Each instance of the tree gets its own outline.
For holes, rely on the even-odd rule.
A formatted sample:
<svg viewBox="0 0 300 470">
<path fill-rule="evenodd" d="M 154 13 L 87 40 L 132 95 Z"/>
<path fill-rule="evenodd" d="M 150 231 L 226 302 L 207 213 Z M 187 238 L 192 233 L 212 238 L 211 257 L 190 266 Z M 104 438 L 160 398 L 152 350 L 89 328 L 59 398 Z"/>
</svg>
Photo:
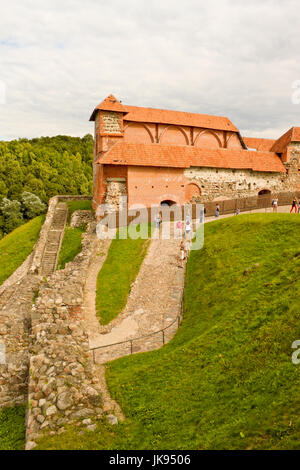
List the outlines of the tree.
<svg viewBox="0 0 300 470">
<path fill-rule="evenodd" d="M 46 206 L 45 204 L 41 202 L 40 198 L 34 194 L 30 193 L 31 192 L 24 191 L 21 196 L 21 200 L 23 213 L 25 218 L 29 220 L 41 214 L 46 211 Z"/>
<path fill-rule="evenodd" d="M 0 207 L 0 212 L 3 220 L 2 225 L 3 223 L 2 229 L 4 233 L 8 233 L 24 223 L 24 221 L 21 210 L 21 203 L 15 200 L 12 201 L 6 198 L 3 198 Z"/>
</svg>

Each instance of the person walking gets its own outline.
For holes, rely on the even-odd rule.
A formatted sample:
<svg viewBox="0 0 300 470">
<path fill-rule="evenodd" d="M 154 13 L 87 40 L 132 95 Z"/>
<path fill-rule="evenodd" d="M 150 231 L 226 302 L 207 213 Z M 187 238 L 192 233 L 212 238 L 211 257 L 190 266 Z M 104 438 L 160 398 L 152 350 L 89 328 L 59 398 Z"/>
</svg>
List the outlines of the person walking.
<svg viewBox="0 0 300 470">
<path fill-rule="evenodd" d="M 182 231 L 183 225 L 181 220 L 178 220 L 176 224 L 176 238 L 177 238 L 181 239 L 182 237 Z"/>
<path fill-rule="evenodd" d="M 180 266 L 178 266 L 182 268 L 184 267 L 185 255 L 185 243 L 183 239 L 180 244 Z"/>
<path fill-rule="evenodd" d="M 278 203 L 278 199 L 275 197 L 272 202 L 272 206 L 274 214 L 276 211 L 277 213 Z"/>
<path fill-rule="evenodd" d="M 190 240 L 186 240 L 185 247 L 185 258 L 187 259 L 190 253 L 191 247 L 191 242 Z"/>
<path fill-rule="evenodd" d="M 218 203 L 216 206 L 215 217 L 218 218 L 220 214 L 220 207 Z"/>
<path fill-rule="evenodd" d="M 204 220 L 206 212 L 206 208 L 203 206 L 204 207 L 200 209 L 200 224 L 204 223 Z"/>
<path fill-rule="evenodd" d="M 191 223 L 188 219 L 185 224 L 185 237 L 188 239 L 190 239 L 192 227 L 191 228 Z"/>
<path fill-rule="evenodd" d="M 162 221 L 160 213 L 157 213 L 155 217 L 156 226 L 159 230 L 160 229 L 161 223 Z"/>
<path fill-rule="evenodd" d="M 292 202 L 292 206 L 290 212 L 291 214 L 294 209 L 295 209 L 295 213 L 297 213 L 297 205 L 296 198 L 294 198 Z"/>
</svg>

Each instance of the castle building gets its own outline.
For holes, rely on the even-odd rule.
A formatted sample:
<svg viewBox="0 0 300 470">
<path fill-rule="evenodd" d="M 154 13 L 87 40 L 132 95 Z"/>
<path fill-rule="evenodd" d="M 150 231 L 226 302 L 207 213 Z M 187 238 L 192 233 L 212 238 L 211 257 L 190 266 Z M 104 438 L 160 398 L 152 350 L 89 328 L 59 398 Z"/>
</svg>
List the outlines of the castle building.
<svg viewBox="0 0 300 470">
<path fill-rule="evenodd" d="M 99 204 L 107 203 L 118 208 L 119 195 L 128 195 L 128 208 L 140 203 L 146 206 L 176 203 L 182 205 L 193 200 L 201 202 L 246 197 L 269 193 L 277 193 L 285 191 L 295 191 L 300 189 L 300 127 L 293 127 L 277 140 L 243 137 L 231 121 L 226 117 L 124 105 L 111 94 L 95 108 L 89 121 L 95 121 L 95 144 L 93 166 L 93 202 L 95 209 Z"/>
</svg>

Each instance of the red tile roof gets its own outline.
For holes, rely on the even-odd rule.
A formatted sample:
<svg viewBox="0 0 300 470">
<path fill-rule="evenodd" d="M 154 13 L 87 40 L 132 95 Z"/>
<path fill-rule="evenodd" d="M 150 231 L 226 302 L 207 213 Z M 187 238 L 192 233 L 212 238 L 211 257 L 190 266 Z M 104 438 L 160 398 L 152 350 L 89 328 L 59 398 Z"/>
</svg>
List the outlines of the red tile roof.
<svg viewBox="0 0 300 470">
<path fill-rule="evenodd" d="M 238 130 L 227 117 L 214 116 L 203 114 L 183 112 L 182 111 L 164 110 L 161 109 L 122 105 L 112 94 L 95 108 L 89 120 L 94 122 L 97 110 L 113 111 L 126 113 L 125 121 L 157 123 L 173 125 L 188 126 L 218 130 L 226 130 L 236 132 L 238 132 Z"/>
<path fill-rule="evenodd" d="M 270 151 L 273 145 L 276 141 L 275 139 L 256 138 L 250 137 L 243 137 L 243 139 L 248 148 L 253 148 L 260 151 Z"/>
<path fill-rule="evenodd" d="M 225 130 L 238 132 L 238 130 L 227 117 L 214 116 L 210 115 L 177 111 L 131 106 L 125 106 L 128 113 L 124 118 L 126 121 L 141 122 L 156 123 L 177 125 L 184 126 L 189 126 L 201 128 L 205 128 L 219 130 Z"/>
<path fill-rule="evenodd" d="M 286 172 L 285 167 L 276 153 L 266 152 L 258 152 L 236 149 L 202 149 L 190 146 L 171 146 L 156 144 L 138 144 L 121 142 L 116 144 L 105 154 L 98 159 L 98 163 L 105 164 L 121 165 L 142 166 L 172 167 L 176 168 L 203 167 L 219 168 L 242 169 L 252 169 L 253 171 L 276 172 Z"/>
<path fill-rule="evenodd" d="M 300 142 L 300 127 L 293 127 L 290 129 L 275 142 L 271 149 L 272 152 L 281 153 L 285 152 L 288 145 L 292 142 Z"/>
<path fill-rule="evenodd" d="M 99 110 L 110 111 L 126 113 L 127 112 L 124 106 L 111 94 L 96 107 L 93 112 L 90 118 L 90 121 L 94 121 L 95 119 L 96 112 Z"/>
</svg>

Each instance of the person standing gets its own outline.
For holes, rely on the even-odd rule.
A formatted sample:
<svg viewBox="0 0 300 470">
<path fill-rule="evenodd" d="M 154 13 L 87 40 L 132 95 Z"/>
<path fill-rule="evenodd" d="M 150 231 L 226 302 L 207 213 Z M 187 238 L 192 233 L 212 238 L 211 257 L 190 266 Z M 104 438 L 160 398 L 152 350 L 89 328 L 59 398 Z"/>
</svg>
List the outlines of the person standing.
<svg viewBox="0 0 300 470">
<path fill-rule="evenodd" d="M 294 198 L 292 202 L 292 206 L 290 212 L 291 214 L 294 209 L 295 209 L 295 213 L 297 213 L 297 205 L 296 198 Z"/>
<path fill-rule="evenodd" d="M 275 197 L 272 202 L 273 212 L 277 212 L 278 204 L 278 199 Z"/>
<path fill-rule="evenodd" d="M 220 214 L 220 208 L 218 203 L 216 206 L 215 217 L 218 218 Z"/>
</svg>

